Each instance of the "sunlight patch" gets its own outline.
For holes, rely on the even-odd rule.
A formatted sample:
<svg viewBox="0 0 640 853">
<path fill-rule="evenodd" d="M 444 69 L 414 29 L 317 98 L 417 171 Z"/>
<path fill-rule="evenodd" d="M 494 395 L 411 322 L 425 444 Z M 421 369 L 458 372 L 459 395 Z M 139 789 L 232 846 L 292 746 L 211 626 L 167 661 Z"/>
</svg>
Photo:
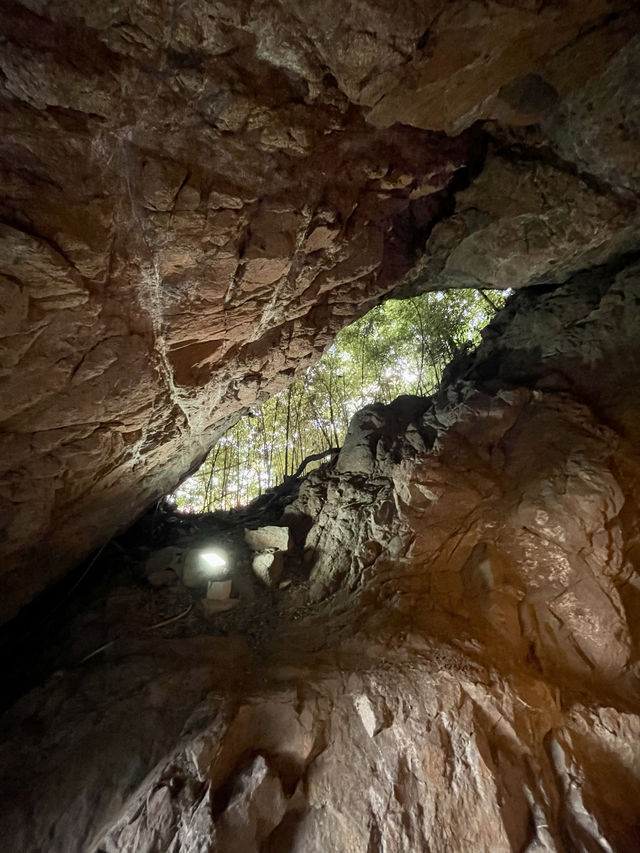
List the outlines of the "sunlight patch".
<svg viewBox="0 0 640 853">
<path fill-rule="evenodd" d="M 437 391 L 445 368 L 455 357 L 480 343 L 481 330 L 504 303 L 504 294 L 494 291 L 490 297 L 480 290 L 461 290 L 430 292 L 402 300 L 390 299 L 376 306 L 360 319 L 341 330 L 322 358 L 281 392 L 256 407 L 223 435 L 197 473 L 183 483 L 173 497 L 179 512 L 195 513 L 228 510 L 246 505 L 278 486 L 294 476 L 303 463 L 307 464 L 306 472 L 322 463 L 330 449 L 341 447 L 354 413 L 375 402 L 386 404 L 403 395 L 429 397 Z"/>
</svg>

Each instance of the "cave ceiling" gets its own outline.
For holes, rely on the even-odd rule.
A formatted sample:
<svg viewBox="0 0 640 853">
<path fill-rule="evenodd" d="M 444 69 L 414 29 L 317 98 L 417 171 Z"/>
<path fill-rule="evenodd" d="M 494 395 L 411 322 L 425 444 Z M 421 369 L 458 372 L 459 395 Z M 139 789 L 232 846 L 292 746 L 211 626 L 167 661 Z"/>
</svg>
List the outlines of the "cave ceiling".
<svg viewBox="0 0 640 853">
<path fill-rule="evenodd" d="M 212 2 L 9 0 L 0 4 L 0 614 L 6 711 L 0 727 L 0 834 L 5 850 L 33 853 L 419 853 L 636 853 L 640 848 L 640 251 L 640 16 L 637 3 L 614 0 L 323 0 Z M 461 286 L 516 291 L 484 331 L 481 345 L 454 358 L 435 396 L 370 405 L 354 416 L 339 454 L 303 480 L 285 508 L 272 501 L 268 523 L 281 526 L 283 585 L 253 576 L 244 522 L 176 516 L 157 502 L 195 468 L 227 427 L 318 359 L 339 329 L 387 297 Z M 199 597 L 169 570 L 157 585 L 148 571 L 160 545 L 206 542 L 216 533 L 237 557 L 229 602 Z M 132 531 L 118 534 L 155 505 Z"/>
<path fill-rule="evenodd" d="M 638 248 L 640 164 L 637 145 L 640 57 L 637 4 L 609 0 L 545 3 L 392 2 L 195 2 L 170 7 L 157 2 L 85 3 L 3 2 L 0 53 L 1 279 L 1 404 L 2 613 L 8 617 L 65 569 L 128 523 L 194 468 L 221 432 L 247 407 L 281 388 L 322 353 L 336 331 L 393 290 L 400 295 L 437 287 L 513 288 L 564 281 L 581 270 L 608 262 Z"/>
</svg>

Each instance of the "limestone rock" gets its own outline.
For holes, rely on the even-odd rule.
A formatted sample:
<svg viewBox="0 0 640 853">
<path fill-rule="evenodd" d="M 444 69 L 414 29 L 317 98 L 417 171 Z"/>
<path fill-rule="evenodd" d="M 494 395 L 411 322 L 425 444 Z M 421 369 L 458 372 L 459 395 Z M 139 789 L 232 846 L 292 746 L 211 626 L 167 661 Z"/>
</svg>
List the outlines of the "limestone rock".
<svg viewBox="0 0 640 853">
<path fill-rule="evenodd" d="M 566 161 L 576 163 L 581 172 L 594 175 L 607 184 L 618 188 L 628 195 L 637 194 L 640 187 L 640 166 L 636 141 L 638 137 L 639 96 L 637 87 L 628 86 L 631 79 L 636 78 L 640 70 L 640 37 L 638 35 L 612 56 L 600 73 L 589 77 L 582 86 L 574 90 L 563 99 L 545 116 L 542 126 L 554 149 Z M 591 34 L 594 46 L 601 55 L 612 47 L 605 32 Z M 565 74 L 566 64 L 572 60 L 568 55 L 558 60 L 558 76 Z"/>
<path fill-rule="evenodd" d="M 287 383 L 323 352 L 338 329 L 384 297 L 459 286 L 520 290 L 484 333 L 482 345 L 453 361 L 435 398 L 370 406 L 355 417 L 335 466 L 310 473 L 284 520 L 307 534 L 297 580 L 258 621 L 232 598 L 205 598 L 197 608 L 175 609 L 182 589 L 120 589 L 44 650 L 56 672 L 9 708 L 0 725 L 0 835 L 6 850 L 205 853 L 216 851 L 507 853 L 638 851 L 640 767 L 640 493 L 640 363 L 638 9 L 626 0 L 567 0 L 563 3 L 359 0 L 100 4 L 31 1 L 5 4 L 0 27 L 0 174 L 0 475 L 2 620 L 186 477 L 240 412 Z M 247 531 L 265 583 L 277 587 L 288 527 Z M 203 588 L 210 579 L 195 556 L 169 549 L 149 556 L 148 580 L 174 573 Z"/>
<path fill-rule="evenodd" d="M 252 562 L 252 569 L 256 576 L 267 586 L 271 588 L 277 588 L 279 584 L 283 568 L 283 556 L 282 552 L 263 551 L 254 555 Z"/>
<path fill-rule="evenodd" d="M 375 462 L 375 436 L 383 422 L 376 411 L 380 404 L 374 405 L 358 412 L 350 422 L 346 437 L 337 459 L 336 463 L 337 471 L 367 474 L 372 473 Z"/>
<path fill-rule="evenodd" d="M 344 442 L 335 464 L 335 470 L 341 473 L 362 474 L 372 474 L 376 466 L 376 460 L 391 448 L 399 433 L 402 434 L 411 423 L 417 420 L 429 403 L 423 398 L 403 395 L 395 400 L 387 407 L 379 403 L 372 404 L 356 413 L 350 422 Z M 414 449 L 423 452 L 426 448 L 424 437 L 414 434 Z"/>
<path fill-rule="evenodd" d="M 600 69 L 607 59 L 606 49 L 593 50 L 593 40 L 585 36 L 583 28 L 589 18 L 597 31 L 602 25 L 602 17 L 612 8 L 608 2 L 577 3 L 570 0 L 560 6 L 537 7 L 515 3 L 491 8 L 492 14 L 480 14 L 477 7 L 459 3 L 437 4 L 436 16 L 417 42 L 416 49 L 404 66 L 402 74 L 375 75 L 364 93 L 375 92 L 368 120 L 386 127 L 400 120 L 419 127 L 447 130 L 450 134 L 458 133 L 479 119 L 501 117 L 514 124 L 533 124 L 544 115 L 560 96 Z M 562 75 L 553 73 L 568 44 L 573 64 L 565 59 Z M 387 85 L 381 88 L 380 76 Z"/>
<path fill-rule="evenodd" d="M 399 430 L 393 406 L 377 408 L 376 432 L 395 444 L 375 443 L 368 474 L 335 469 L 311 474 L 289 512 L 311 515 L 314 520 L 304 546 L 313 557 L 312 594 L 320 600 L 342 588 L 377 588 L 382 602 L 388 585 L 393 591 L 392 608 L 413 610 L 425 594 L 429 601 L 429 620 L 438 611 L 456 613 L 461 620 L 481 620 L 502 649 L 516 656 L 528 648 L 543 672 L 562 678 L 564 684 L 606 678 L 622 687 L 633 653 L 632 631 L 619 593 L 629 578 L 622 551 L 624 495 L 632 488 L 626 474 L 615 475 L 628 463 L 617 462 L 622 434 L 635 445 L 640 439 L 638 411 L 634 385 L 639 364 L 624 359 L 640 329 L 636 300 L 640 289 L 640 266 L 607 277 L 583 276 L 559 289 L 534 296 L 525 291 L 512 300 L 487 331 L 484 343 L 472 354 L 460 357 L 451 367 L 439 395 L 423 412 L 415 411 L 412 429 Z M 416 454 L 410 432 L 436 434 L 432 454 Z M 597 408 L 606 425 L 597 421 L 589 404 Z M 397 582 L 398 566 L 403 565 L 404 583 Z M 420 572 L 424 572 L 427 592 L 421 589 Z M 357 425 L 367 416 L 366 411 L 354 418 Z M 578 400 L 569 391 L 578 388 Z"/>
<path fill-rule="evenodd" d="M 498 156 L 488 156 L 484 169 L 474 182 L 457 194 L 455 214 L 436 225 L 427 241 L 424 254 L 396 292 L 400 294 L 451 286 L 505 289 L 554 282 L 564 282 L 580 269 L 601 263 L 618 254 L 640 247 L 640 216 L 635 205 L 617 194 L 605 195 L 587 179 L 576 175 L 564 166 Z"/>
<path fill-rule="evenodd" d="M 269 769 L 263 756 L 258 754 L 250 766 L 235 776 L 230 802 L 216 826 L 214 838 L 220 850 L 224 850 L 230 853 L 245 853 L 245 851 L 259 851 L 261 843 L 281 822 L 287 807 L 287 799 L 284 794 L 280 777 Z"/>
<path fill-rule="evenodd" d="M 245 541 L 252 550 L 257 552 L 269 550 L 280 551 L 288 551 L 290 544 L 290 537 L 289 528 L 284 526 L 267 525 L 256 529 L 245 529 Z"/>
</svg>

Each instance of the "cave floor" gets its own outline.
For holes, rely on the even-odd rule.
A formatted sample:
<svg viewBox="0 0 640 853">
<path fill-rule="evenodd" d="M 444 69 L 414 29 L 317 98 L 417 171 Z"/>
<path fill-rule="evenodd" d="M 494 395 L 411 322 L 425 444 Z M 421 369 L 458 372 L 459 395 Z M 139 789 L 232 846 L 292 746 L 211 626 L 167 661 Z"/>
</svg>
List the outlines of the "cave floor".
<svg viewBox="0 0 640 853">
<path fill-rule="evenodd" d="M 279 589 L 269 589 L 250 571 L 251 554 L 244 541 L 244 526 L 256 518 L 251 510 L 201 515 L 187 515 L 165 510 L 153 510 L 120 537 L 115 537 L 64 581 L 46 592 L 17 619 L 4 628 L 1 643 L 5 679 L 4 708 L 10 707 L 20 696 L 56 672 L 92 664 L 136 638 L 159 641 L 197 637 L 241 637 L 254 656 L 263 657 L 284 625 L 296 623 L 315 608 L 308 600 L 306 574 L 299 551 L 287 555 Z M 145 569 L 150 553 L 171 544 L 183 548 L 197 547 L 204 542 L 218 545 L 233 553 L 233 598 L 238 598 L 238 606 L 227 612 L 207 614 L 203 607 L 205 588 L 187 588 L 177 577 L 158 588 L 149 583 Z M 262 517 L 265 523 L 273 522 L 273 512 Z"/>
</svg>

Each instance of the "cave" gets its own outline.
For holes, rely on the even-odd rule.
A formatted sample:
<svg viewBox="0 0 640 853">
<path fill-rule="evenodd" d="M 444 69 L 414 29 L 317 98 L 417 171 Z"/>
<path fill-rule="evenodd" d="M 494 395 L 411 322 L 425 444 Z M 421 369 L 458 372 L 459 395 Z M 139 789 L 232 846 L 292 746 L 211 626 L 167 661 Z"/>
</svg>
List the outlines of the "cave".
<svg viewBox="0 0 640 853">
<path fill-rule="evenodd" d="M 633 0 L 422 0 L 117 2 L 7 0 L 0 19 L 0 156 L 1 508 L 0 637 L 5 685 L 0 738 L 0 838 L 10 853 L 589 853 L 634 853 L 640 849 L 640 14 Z M 483 332 L 481 343 L 456 355 L 431 396 L 406 395 L 355 413 L 339 451 L 284 492 L 237 512 L 179 520 L 162 499 L 193 473 L 228 428 L 315 363 L 341 329 L 384 300 L 462 288 L 514 292 Z M 233 563 L 234 605 L 186 582 L 202 568 Z M 250 562 L 266 555 L 264 583 L 251 574 Z"/>
</svg>

